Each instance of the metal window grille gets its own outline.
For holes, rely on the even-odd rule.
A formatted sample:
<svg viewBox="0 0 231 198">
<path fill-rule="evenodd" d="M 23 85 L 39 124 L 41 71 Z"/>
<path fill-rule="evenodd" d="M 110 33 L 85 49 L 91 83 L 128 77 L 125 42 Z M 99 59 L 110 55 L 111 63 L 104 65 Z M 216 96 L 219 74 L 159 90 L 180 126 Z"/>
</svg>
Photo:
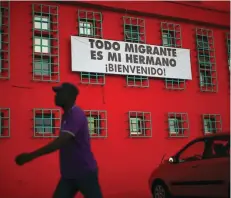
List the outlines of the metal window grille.
<svg viewBox="0 0 231 198">
<path fill-rule="evenodd" d="M 124 16 L 123 18 L 124 36 L 124 41 L 128 42 L 139 43 L 146 43 L 145 28 L 145 20 L 143 19 L 131 17 Z M 149 87 L 149 81 L 148 77 L 144 76 L 135 76 L 127 75 L 126 78 L 126 82 L 128 87 L 143 87 L 141 88 Z"/>
<path fill-rule="evenodd" d="M 101 85 L 105 85 L 105 74 L 95 73 L 86 72 L 82 72 L 80 73 L 81 83 L 84 84 L 88 84 Z"/>
<path fill-rule="evenodd" d="M 129 111 L 128 114 L 129 133 L 129 137 L 144 137 L 149 138 L 147 137 L 152 137 L 152 126 L 151 113 L 149 112 L 131 111 Z"/>
<path fill-rule="evenodd" d="M 33 29 L 32 27 L 33 37 L 33 80 L 35 81 L 56 82 L 60 82 L 59 54 L 59 41 L 58 18 L 58 6 L 45 5 L 41 4 L 32 4 L 32 23 Z"/>
<path fill-rule="evenodd" d="M 169 137 L 189 137 L 189 125 L 188 114 L 186 113 L 177 113 L 171 112 L 169 113 L 168 114 L 168 127 Z"/>
<path fill-rule="evenodd" d="M 82 10 L 78 10 L 78 32 L 79 36 L 95 38 L 103 38 L 102 18 L 102 16 L 101 12 L 95 12 Z M 101 85 L 105 85 L 105 74 L 96 73 L 86 72 L 80 72 L 80 80 L 82 84 L 88 84 Z"/>
<path fill-rule="evenodd" d="M 197 53 L 199 68 L 200 86 L 200 90 L 203 92 L 217 92 L 218 89 L 217 78 L 216 63 L 215 52 L 213 35 L 213 31 L 211 30 L 200 28 L 196 28 L 196 33 Z"/>
<path fill-rule="evenodd" d="M 228 56 L 228 61 L 229 71 L 230 69 L 230 33 L 226 33 L 226 37 L 227 47 L 227 56 L 228 54 L 227 58 Z"/>
<path fill-rule="evenodd" d="M 204 134 L 210 134 L 222 132 L 222 124 L 221 115 L 219 114 L 203 114 L 203 122 Z"/>
<path fill-rule="evenodd" d="M 10 136 L 10 109 L 8 108 L 0 108 L 0 138 L 9 138 Z"/>
<path fill-rule="evenodd" d="M 60 110 L 58 109 L 39 109 L 35 108 L 34 110 L 33 108 L 33 118 L 34 128 L 33 126 L 34 132 L 33 137 L 38 138 L 49 138 L 58 137 L 60 129 L 61 123 L 61 119 Z"/>
<path fill-rule="evenodd" d="M 0 79 L 10 79 L 10 2 L 8 1 L 0 1 Z"/>
<path fill-rule="evenodd" d="M 169 23 L 165 22 L 162 22 L 161 25 L 162 44 L 162 45 L 166 47 L 182 48 L 182 43 L 181 30 L 181 26 L 178 24 Z M 186 81 L 183 79 L 175 79 L 165 78 L 165 87 L 166 89 L 179 90 L 184 90 L 186 87 Z"/>
<path fill-rule="evenodd" d="M 107 130 L 107 112 L 103 110 L 85 110 L 85 113 L 87 117 L 88 121 L 88 126 L 91 139 L 92 138 L 106 138 L 108 137 Z"/>
</svg>

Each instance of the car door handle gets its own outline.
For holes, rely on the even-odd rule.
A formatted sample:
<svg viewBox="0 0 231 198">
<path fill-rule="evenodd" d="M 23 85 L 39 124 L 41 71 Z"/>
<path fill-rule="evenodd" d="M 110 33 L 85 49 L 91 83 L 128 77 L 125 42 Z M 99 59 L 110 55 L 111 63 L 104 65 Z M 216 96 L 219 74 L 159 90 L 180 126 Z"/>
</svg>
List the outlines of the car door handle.
<svg viewBox="0 0 231 198">
<path fill-rule="evenodd" d="M 197 168 L 199 166 L 197 165 L 193 165 L 192 168 Z"/>
</svg>

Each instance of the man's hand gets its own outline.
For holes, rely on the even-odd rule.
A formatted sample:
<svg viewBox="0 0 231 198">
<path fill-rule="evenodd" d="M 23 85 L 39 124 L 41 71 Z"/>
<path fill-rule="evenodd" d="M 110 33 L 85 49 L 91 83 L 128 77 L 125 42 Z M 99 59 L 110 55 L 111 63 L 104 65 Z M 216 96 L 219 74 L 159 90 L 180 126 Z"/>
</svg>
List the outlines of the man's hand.
<svg viewBox="0 0 231 198">
<path fill-rule="evenodd" d="M 41 148 L 34 151 L 35 152 L 27 153 L 23 153 L 17 156 L 15 159 L 16 164 L 21 166 L 22 165 L 31 161 L 39 157 L 53 152 L 68 144 L 71 141 L 73 141 L 73 135 L 71 135 L 68 133 L 62 133 L 59 137 L 55 139 L 50 143 Z"/>
<path fill-rule="evenodd" d="M 16 156 L 15 160 L 16 164 L 22 166 L 20 165 L 24 165 L 24 164 L 29 162 L 33 160 L 33 156 L 29 153 L 23 153 L 21 154 L 17 156 Z"/>
</svg>

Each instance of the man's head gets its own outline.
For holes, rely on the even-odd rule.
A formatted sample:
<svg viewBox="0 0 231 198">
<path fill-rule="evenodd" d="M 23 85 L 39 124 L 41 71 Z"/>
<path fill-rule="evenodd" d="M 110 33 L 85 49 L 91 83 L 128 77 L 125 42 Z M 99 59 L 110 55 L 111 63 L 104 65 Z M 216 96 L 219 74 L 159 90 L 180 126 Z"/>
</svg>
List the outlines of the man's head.
<svg viewBox="0 0 231 198">
<path fill-rule="evenodd" d="M 56 93 L 55 98 L 55 103 L 57 106 L 64 107 L 68 105 L 74 104 L 77 96 L 78 96 L 79 92 L 78 88 L 74 85 L 70 83 L 64 82 L 66 83 L 62 83 L 60 86 L 54 87 L 52 87 L 53 91 Z"/>
</svg>

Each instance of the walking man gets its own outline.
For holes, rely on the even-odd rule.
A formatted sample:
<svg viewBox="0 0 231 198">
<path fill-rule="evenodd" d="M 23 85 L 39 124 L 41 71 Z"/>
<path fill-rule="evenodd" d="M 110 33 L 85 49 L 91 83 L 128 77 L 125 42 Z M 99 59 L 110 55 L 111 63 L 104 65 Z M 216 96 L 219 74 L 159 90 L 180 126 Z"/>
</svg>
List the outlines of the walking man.
<svg viewBox="0 0 231 198">
<path fill-rule="evenodd" d="M 59 137 L 43 147 L 30 153 L 24 153 L 17 156 L 15 160 L 18 165 L 22 165 L 31 161 L 39 157 L 50 153 L 59 150 L 60 154 L 60 166 L 61 178 L 54 193 L 53 198 L 73 198 L 79 191 L 83 194 L 85 198 L 103 198 L 98 179 L 98 170 L 96 161 L 91 150 L 88 123 L 87 119 L 83 111 L 78 107 L 74 105 L 79 92 L 77 87 L 69 83 L 64 83 L 57 87 L 53 87 L 53 91 L 55 92 L 55 104 L 64 110 L 64 114 L 62 115 L 61 128 Z"/>
</svg>

